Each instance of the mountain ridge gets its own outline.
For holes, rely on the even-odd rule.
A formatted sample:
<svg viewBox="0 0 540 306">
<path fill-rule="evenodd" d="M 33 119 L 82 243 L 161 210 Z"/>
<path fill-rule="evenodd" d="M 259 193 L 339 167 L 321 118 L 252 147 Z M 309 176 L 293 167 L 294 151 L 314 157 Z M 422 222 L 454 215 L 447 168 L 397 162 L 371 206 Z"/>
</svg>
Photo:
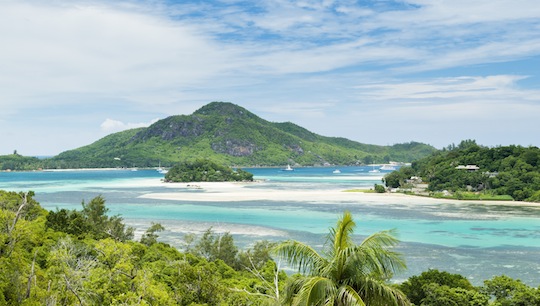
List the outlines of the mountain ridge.
<svg viewBox="0 0 540 306">
<path fill-rule="evenodd" d="M 321 136 L 291 122 L 276 123 L 268 121 L 240 106 L 229 102 L 212 102 L 200 108 L 190 115 L 175 115 L 159 120 L 148 127 L 129 130 L 111 134 L 89 145 L 63 152 L 51 159 L 51 163 L 55 163 L 61 167 L 149 167 L 158 165 L 169 166 L 182 161 L 198 158 L 206 158 L 230 165 L 255 166 L 277 166 L 287 164 L 305 165 L 354 164 L 395 161 L 410 162 L 416 159 L 430 154 L 437 150 L 431 146 L 416 142 L 391 146 L 383 146 L 364 144 L 344 138 Z"/>
</svg>

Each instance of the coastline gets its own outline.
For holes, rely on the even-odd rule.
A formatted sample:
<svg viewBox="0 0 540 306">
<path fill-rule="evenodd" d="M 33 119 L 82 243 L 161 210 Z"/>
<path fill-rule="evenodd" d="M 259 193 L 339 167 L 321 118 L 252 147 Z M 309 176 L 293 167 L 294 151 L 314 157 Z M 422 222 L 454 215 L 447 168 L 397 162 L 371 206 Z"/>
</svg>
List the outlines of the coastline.
<svg viewBox="0 0 540 306">
<path fill-rule="evenodd" d="M 59 169 L 52 169 L 32 170 L 32 171 L 53 172 L 68 172 L 87 171 L 130 171 L 133 169 L 141 169 L 139 170 L 148 169 L 156 169 L 154 168 L 139 168 L 135 167 L 133 168 L 79 168 Z"/>
<path fill-rule="evenodd" d="M 165 187 L 168 192 L 158 192 L 143 194 L 139 198 L 173 201 L 208 202 L 233 202 L 266 200 L 271 201 L 307 202 L 317 204 L 338 204 L 342 203 L 353 204 L 387 204 L 410 205 L 434 205 L 443 203 L 454 204 L 468 204 L 516 207 L 540 207 L 540 203 L 536 202 L 487 200 L 464 200 L 437 198 L 399 193 L 367 193 L 359 191 L 350 192 L 345 189 L 317 190 L 295 190 L 273 189 L 265 186 L 265 181 L 243 182 L 201 182 L 179 183 L 166 183 L 158 179 L 151 178 L 121 183 L 123 187 Z M 131 171 L 133 168 L 80 168 L 78 169 L 51 169 L 20 171 L 0 171 L 1 172 L 65 172 L 122 171 Z M 137 168 L 140 169 L 153 170 L 153 168 Z"/>
<path fill-rule="evenodd" d="M 170 192 L 143 194 L 141 198 L 161 200 L 199 202 L 233 202 L 265 200 L 272 201 L 299 201 L 320 204 L 358 203 L 383 204 L 424 205 L 431 205 L 439 203 L 519 206 L 529 206 L 540 207 L 540 203 L 513 201 L 460 200 L 434 198 L 396 193 L 378 193 L 348 192 L 342 189 L 322 190 L 289 190 L 266 188 L 263 182 L 193 182 L 189 183 L 164 183 L 168 189 L 174 189 Z"/>
<path fill-rule="evenodd" d="M 4 170 L 0 170 L 0 172 L 18 173 L 18 172 L 22 173 L 31 172 L 79 172 L 102 171 L 132 171 L 133 169 L 140 170 L 156 170 L 158 167 L 139 167 L 119 168 L 115 168 L 109 167 L 111 168 L 76 168 L 56 169 L 52 169 L 47 168 L 43 169 L 19 170 L 14 170 L 10 169 Z"/>
</svg>

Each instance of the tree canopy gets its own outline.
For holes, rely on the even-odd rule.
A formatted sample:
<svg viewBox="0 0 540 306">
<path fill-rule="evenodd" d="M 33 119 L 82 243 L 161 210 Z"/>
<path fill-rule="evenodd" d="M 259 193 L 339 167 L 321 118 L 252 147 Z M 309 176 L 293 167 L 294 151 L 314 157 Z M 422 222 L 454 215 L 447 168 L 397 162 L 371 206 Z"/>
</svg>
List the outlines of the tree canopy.
<svg viewBox="0 0 540 306">
<path fill-rule="evenodd" d="M 126 227 L 123 223 L 123 218 L 119 216 L 107 216 L 108 209 L 105 204 L 105 198 L 98 196 L 86 203 L 82 202 L 82 211 L 63 209 L 49 212 L 47 216 L 46 226 L 55 230 L 79 237 L 89 237 L 95 239 L 111 238 L 120 241 L 125 241 L 133 239 L 134 228 L 130 227 Z"/>
<path fill-rule="evenodd" d="M 288 241 L 281 244 L 277 247 L 277 254 L 285 259 L 302 273 L 291 281 L 286 288 L 285 303 L 293 305 L 409 305 L 407 298 L 402 292 L 387 284 L 386 281 L 391 278 L 396 271 L 401 271 L 405 269 L 405 263 L 399 254 L 391 249 L 399 242 L 390 230 L 373 234 L 358 244 L 354 244 L 352 236 L 355 226 L 352 216 L 349 212 L 345 212 L 342 217 L 330 231 L 326 247 L 321 254 L 309 246 L 297 241 Z"/>
<path fill-rule="evenodd" d="M 356 245 L 353 240 L 354 221 L 349 213 L 345 213 L 330 232 L 327 243 L 321 252 L 297 241 L 287 241 L 277 246 L 274 242 L 260 241 L 245 249 L 238 249 L 230 233 L 216 233 L 210 228 L 198 237 L 187 236 L 191 243 L 182 251 L 159 241 L 157 233 L 166 230 L 158 223 L 151 223 L 138 242 L 131 239 L 130 231 L 120 216 L 108 216 L 104 198 L 99 196 L 82 205 L 81 210 L 47 212 L 35 201 L 32 192 L 21 193 L 0 191 L 0 305 L 233 305 L 407 305 L 407 298 L 416 305 L 525 306 L 536 306 L 540 304 L 540 290 L 503 275 L 485 281 L 482 287 L 473 287 L 464 276 L 431 270 L 410 278 L 397 287 L 388 283 L 389 278 L 405 266 L 401 256 L 392 249 L 398 243 L 392 232 L 375 233 Z M 273 259 L 276 254 L 284 257 L 303 274 L 287 276 Z"/>
<path fill-rule="evenodd" d="M 472 140 L 467 140 L 456 146 L 451 146 L 430 156 L 412 163 L 412 167 L 404 167 L 385 176 L 385 182 L 388 187 L 403 187 L 411 176 L 417 176 L 422 177 L 423 181 L 428 183 L 428 191 L 434 193 L 445 190 L 456 193 L 467 191 L 496 195 L 506 195 L 517 201 L 540 201 L 540 149 L 536 147 L 525 147 L 512 145 L 489 148 L 478 145 Z"/>
<path fill-rule="evenodd" d="M 47 212 L 33 198 L 33 193 L 17 193 L 0 191 L 0 305 L 229 305 L 263 305 L 275 297 L 267 293 L 273 290 L 269 285 L 276 276 L 280 283 L 285 281 L 286 275 L 277 271 L 277 266 L 267 257 L 256 255 L 266 253 L 260 250 L 239 251 L 234 244 L 231 236 L 227 239 L 218 239 L 210 230 L 196 245 L 204 245 L 206 240 L 210 241 L 209 258 L 198 256 L 196 251 L 183 253 L 173 247 L 157 241 L 157 233 L 165 229 L 160 225 L 153 222 L 141 239 L 141 243 L 132 240 L 132 233 L 119 216 L 108 216 L 104 198 L 99 196 L 82 205 L 82 210 Z M 238 263 L 241 253 L 257 262 L 267 261 L 257 267 L 257 275 Z M 234 258 L 230 264 L 225 262 L 226 258 Z"/>
<path fill-rule="evenodd" d="M 178 164 L 172 167 L 165 176 L 165 181 L 170 182 L 212 182 L 235 181 L 253 181 L 253 174 L 250 173 L 241 169 L 234 170 L 229 167 L 221 165 L 209 160 L 200 159 L 192 162 L 189 161 Z"/>
</svg>

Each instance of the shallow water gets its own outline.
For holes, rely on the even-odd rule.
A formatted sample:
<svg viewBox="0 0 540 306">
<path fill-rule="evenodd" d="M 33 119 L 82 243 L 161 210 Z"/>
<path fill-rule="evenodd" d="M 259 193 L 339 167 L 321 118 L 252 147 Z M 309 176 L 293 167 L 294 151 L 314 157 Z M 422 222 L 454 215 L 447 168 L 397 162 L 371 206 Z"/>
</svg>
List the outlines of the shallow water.
<svg viewBox="0 0 540 306">
<path fill-rule="evenodd" d="M 397 203 L 374 204 L 370 203 L 344 202 L 336 204 L 317 204 L 299 201 L 183 202 L 139 198 L 142 194 L 171 191 L 166 185 L 158 182 L 163 176 L 154 170 L 124 171 L 21 172 L 0 173 L 0 189 L 20 191 L 32 190 L 36 192 L 36 199 L 47 209 L 65 208 L 80 209 L 82 200 L 89 200 L 98 195 L 103 195 L 112 214 L 121 214 L 127 223 L 135 227 L 139 236 L 152 222 L 160 222 L 168 229 L 161 235 L 161 239 L 181 248 L 183 234 L 190 232 L 200 233 L 210 227 L 217 231 L 230 231 L 240 246 L 245 246 L 262 239 L 281 241 L 287 239 L 297 239 L 321 248 L 329 229 L 345 209 L 351 211 L 357 224 L 358 241 L 365 236 L 381 230 L 396 229 L 402 242 L 398 250 L 405 255 L 409 268 L 405 274 L 396 276 L 395 280 L 399 281 L 431 268 L 435 268 L 468 276 L 475 285 L 496 275 L 505 274 L 535 286 L 540 285 L 540 209 L 535 207 L 511 207 L 502 205 L 454 204 L 442 201 L 431 205 L 404 205 Z M 369 188 L 380 181 L 385 172 L 375 174 L 367 172 L 372 168 L 362 167 L 341 167 L 341 174 L 332 174 L 333 168 L 300 168 L 290 172 L 269 168 L 246 169 L 255 174 L 255 178 L 265 181 L 255 187 L 289 190 L 311 190 Z M 186 190 L 185 192 L 202 192 L 197 190 Z"/>
</svg>

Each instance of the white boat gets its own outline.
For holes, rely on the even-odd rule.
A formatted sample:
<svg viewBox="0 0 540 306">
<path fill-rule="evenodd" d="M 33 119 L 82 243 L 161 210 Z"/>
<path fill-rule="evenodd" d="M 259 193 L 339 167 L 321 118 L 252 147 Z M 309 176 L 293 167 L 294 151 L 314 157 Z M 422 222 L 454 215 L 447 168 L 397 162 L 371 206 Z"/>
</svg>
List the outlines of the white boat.
<svg viewBox="0 0 540 306">
<path fill-rule="evenodd" d="M 335 169 L 332 173 L 336 174 L 340 174 L 342 172 L 338 169 Z"/>
<path fill-rule="evenodd" d="M 385 164 L 386 165 L 384 165 L 378 169 L 382 170 L 391 171 L 396 170 L 396 168 L 394 166 Z"/>
<path fill-rule="evenodd" d="M 369 171 L 369 173 L 378 173 L 381 171 L 379 169 L 375 169 L 374 165 L 373 167 L 372 165 L 372 170 Z"/>
<path fill-rule="evenodd" d="M 167 174 L 168 172 L 169 171 L 165 169 L 161 169 L 160 171 L 159 169 L 159 173 L 163 174 Z"/>
<path fill-rule="evenodd" d="M 294 171 L 294 169 L 289 165 L 287 165 L 287 167 L 282 170 L 284 171 Z"/>
</svg>

